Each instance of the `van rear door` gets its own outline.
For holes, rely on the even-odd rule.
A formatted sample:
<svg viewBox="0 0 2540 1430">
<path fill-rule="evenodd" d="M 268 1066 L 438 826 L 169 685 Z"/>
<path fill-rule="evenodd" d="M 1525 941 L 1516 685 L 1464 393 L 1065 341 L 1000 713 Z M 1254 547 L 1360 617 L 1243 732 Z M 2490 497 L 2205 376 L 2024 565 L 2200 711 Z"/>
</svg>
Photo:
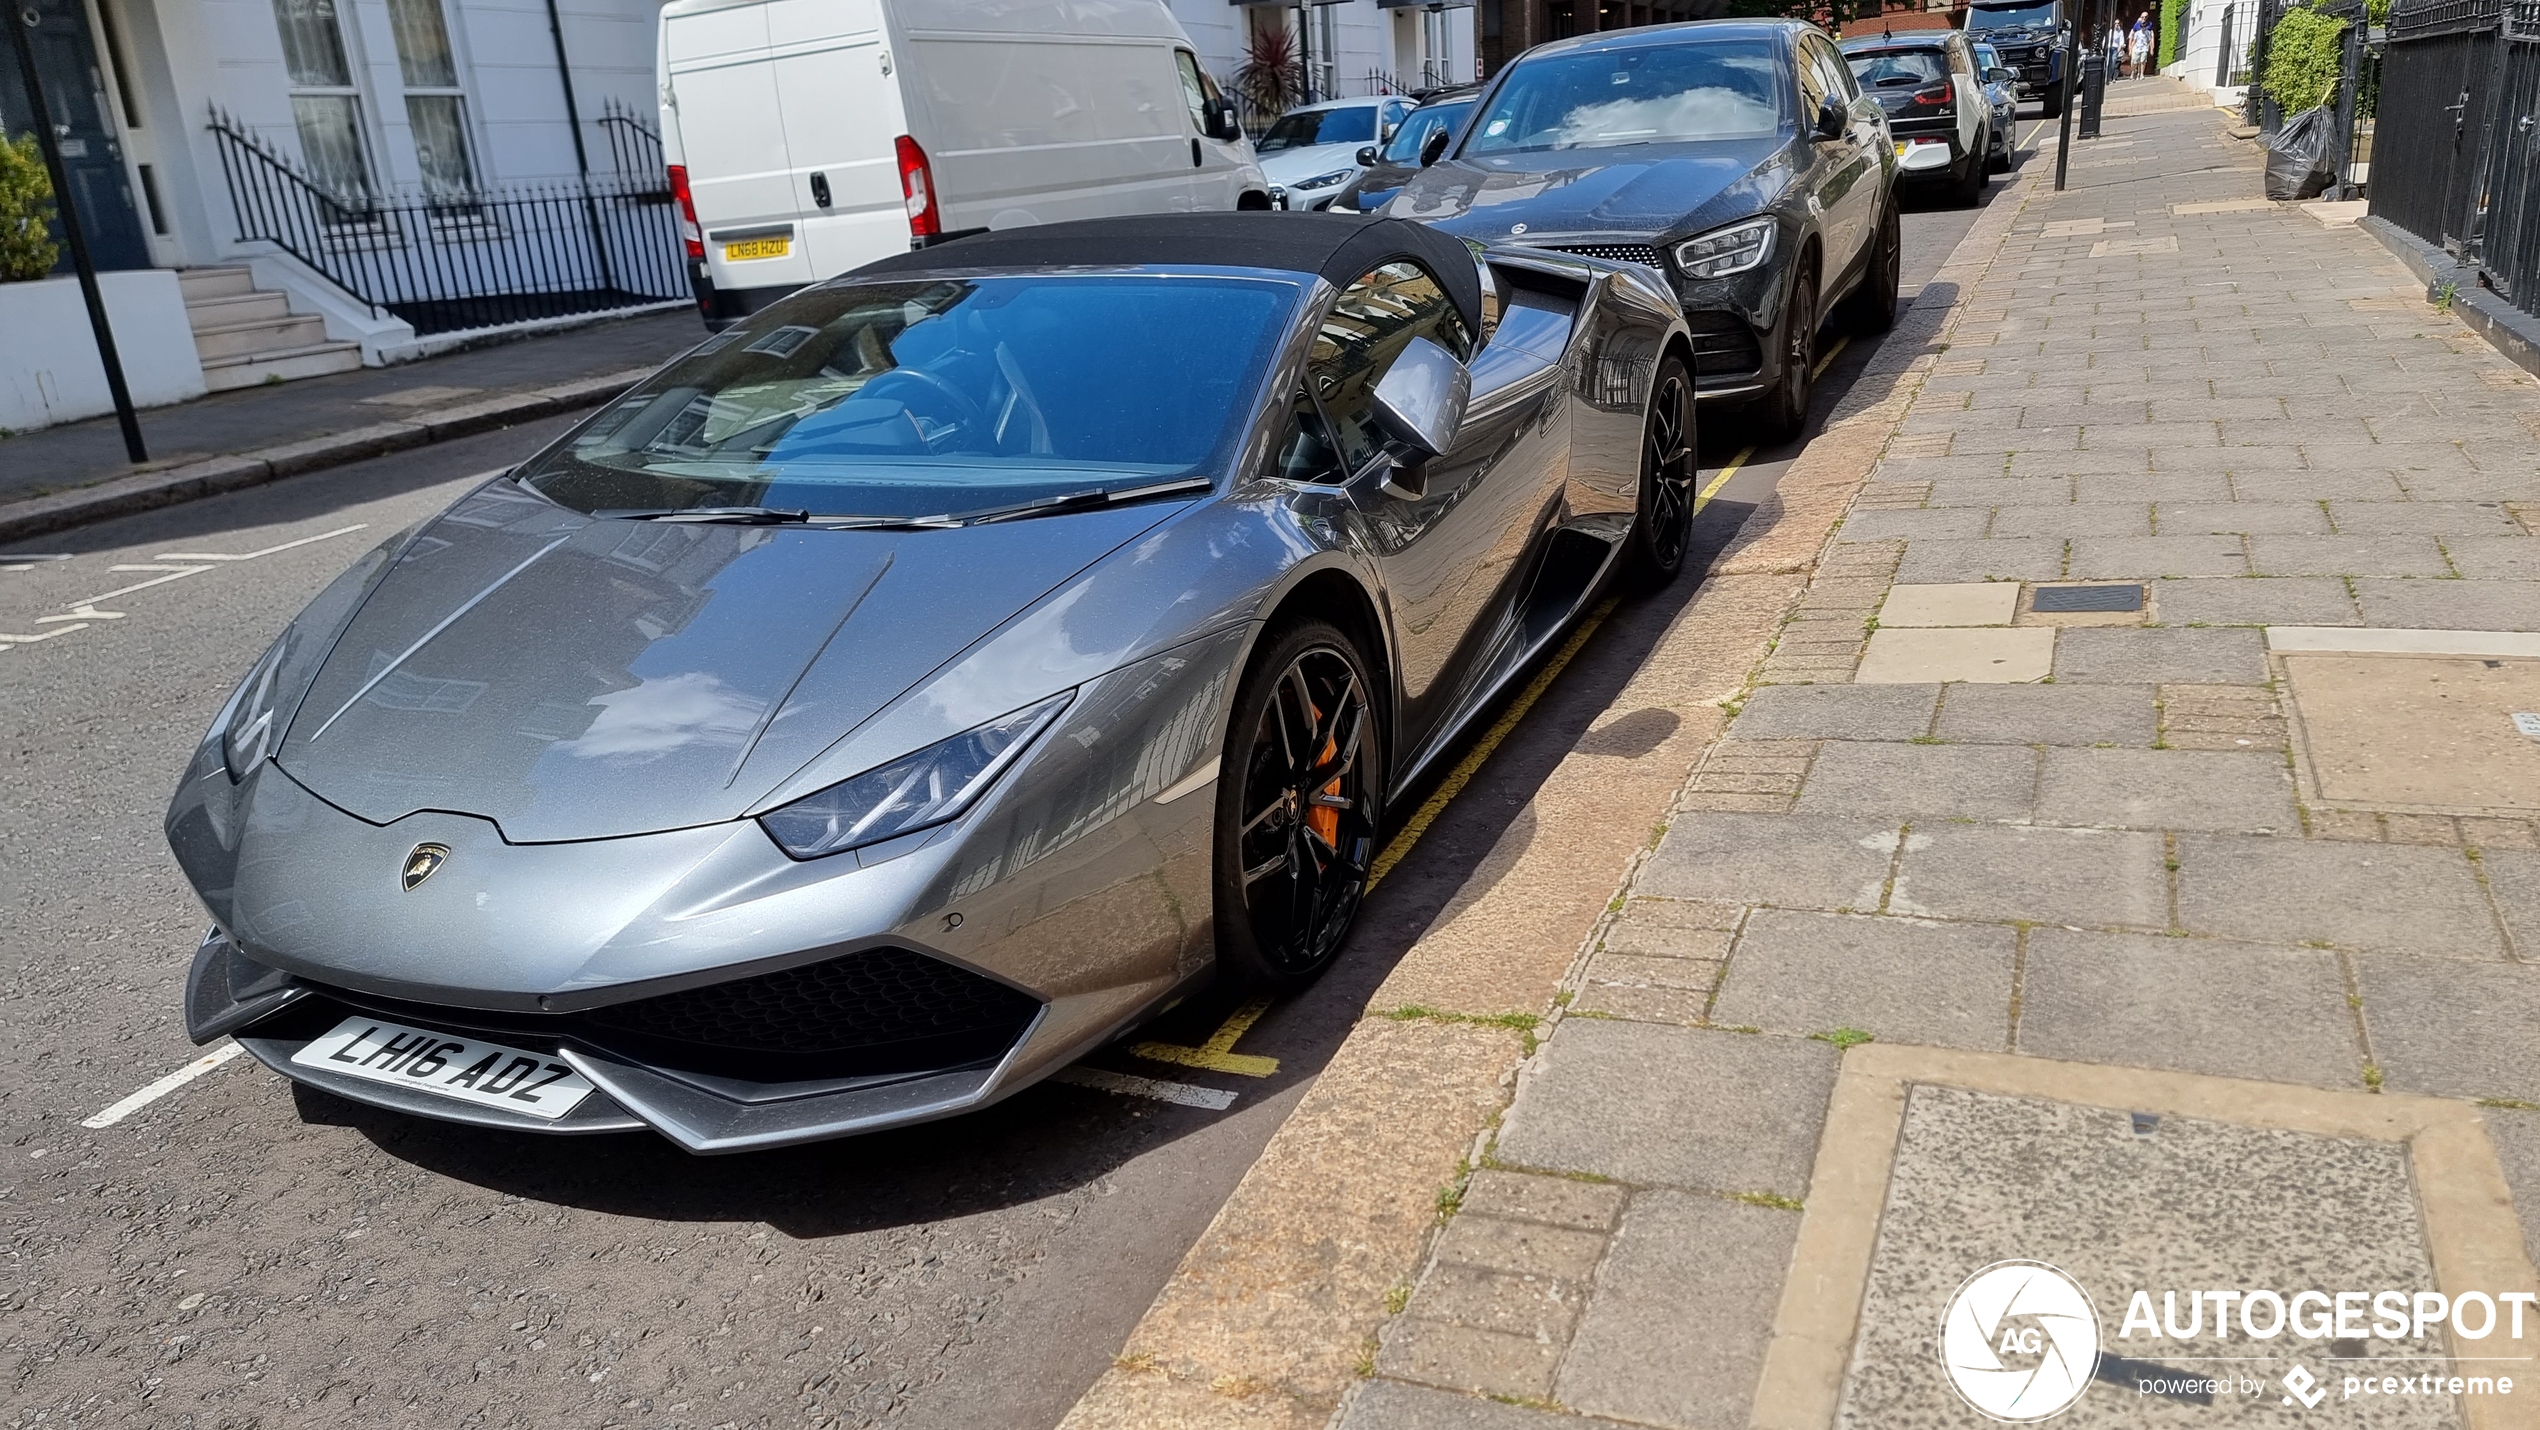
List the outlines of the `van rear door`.
<svg viewBox="0 0 2540 1430">
<path fill-rule="evenodd" d="M 886 48 L 879 0 L 773 0 L 767 5 L 775 92 L 784 119 L 799 235 L 810 279 L 826 278 L 909 248 L 910 230 L 899 176 L 895 140 L 905 130 L 894 58 Z"/>
<path fill-rule="evenodd" d="M 662 40 L 669 101 L 676 111 L 693 200 L 706 240 L 707 266 L 718 288 L 742 288 L 805 282 L 809 276 L 789 235 L 796 215 L 784 124 L 771 77 L 767 4 L 742 4 L 690 11 L 674 6 L 664 13 Z M 758 243 L 756 251 L 779 250 L 776 257 L 738 260 L 739 277 L 725 250 L 755 251 L 732 235 L 755 230 L 788 241 Z"/>
</svg>

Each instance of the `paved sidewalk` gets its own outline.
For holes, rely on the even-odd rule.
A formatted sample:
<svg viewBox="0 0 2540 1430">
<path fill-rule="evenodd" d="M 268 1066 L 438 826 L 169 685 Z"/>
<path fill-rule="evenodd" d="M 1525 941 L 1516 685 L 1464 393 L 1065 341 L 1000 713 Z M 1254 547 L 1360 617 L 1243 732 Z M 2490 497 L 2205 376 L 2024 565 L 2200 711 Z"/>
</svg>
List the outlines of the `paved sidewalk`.
<svg viewBox="0 0 2540 1430">
<path fill-rule="evenodd" d="M 508 395 L 659 364 L 705 338 L 695 312 L 683 308 L 511 341 L 409 363 L 214 394 L 190 402 L 141 411 L 139 420 L 152 460 L 145 471 L 165 471 L 216 456 L 279 447 Z M 113 416 L 0 437 L 0 504 L 133 475 Z"/>
<path fill-rule="evenodd" d="M 1486 1155 L 1448 1214 L 1338 1423 L 1348 1430 L 1543 1430 L 1609 1421 L 1672 1427 L 1981 1425 L 1935 1350 L 1952 1292 L 1988 1262 L 2029 1257 L 2067 1270 L 2095 1300 L 2103 1360 L 2064 1424 L 2274 1424 L 2314 1377 L 2363 1425 L 2540 1425 L 2540 1338 L 2424 1321 L 2313 1338 L 2204 1326 L 2119 1332 L 2133 1296 L 2199 1288 L 2531 1292 L 2540 1201 L 2540 732 L 2540 613 L 2540 387 L 2443 314 L 2369 236 L 2260 199 L 2260 156 L 2208 109 L 2164 107 L 2151 80 L 2096 142 L 2076 146 L 2066 194 L 2040 180 L 1766 660 L 1574 974 Z M 2522 1379 L 2513 1395 L 2441 1385 L 2448 1370 Z M 2057 587 L 2131 610 L 2055 612 Z"/>
</svg>

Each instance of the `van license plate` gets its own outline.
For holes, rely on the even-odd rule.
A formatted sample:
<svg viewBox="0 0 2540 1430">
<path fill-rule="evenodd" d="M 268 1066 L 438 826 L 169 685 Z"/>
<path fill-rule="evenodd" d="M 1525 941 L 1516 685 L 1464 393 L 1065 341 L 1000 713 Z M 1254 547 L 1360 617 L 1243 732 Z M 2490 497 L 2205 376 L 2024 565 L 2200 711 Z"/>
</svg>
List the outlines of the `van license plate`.
<svg viewBox="0 0 2540 1430">
<path fill-rule="evenodd" d="M 727 261 L 735 262 L 787 257 L 790 252 L 790 235 L 732 241 L 724 244 L 724 254 Z"/>
</svg>

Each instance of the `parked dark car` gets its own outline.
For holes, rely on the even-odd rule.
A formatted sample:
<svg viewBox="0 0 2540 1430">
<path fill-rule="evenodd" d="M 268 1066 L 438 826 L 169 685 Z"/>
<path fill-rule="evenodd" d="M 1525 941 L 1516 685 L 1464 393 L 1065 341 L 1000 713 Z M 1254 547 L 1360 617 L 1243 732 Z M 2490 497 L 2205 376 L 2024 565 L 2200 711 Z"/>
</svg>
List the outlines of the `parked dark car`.
<svg viewBox="0 0 2540 1430">
<path fill-rule="evenodd" d="M 2047 118 L 2061 115 L 2065 66 L 2065 22 L 2059 0 L 1977 0 L 1968 10 L 1963 27 L 1970 37 L 1994 45 L 2005 63 L 2016 72 L 2019 97 L 2041 101 Z"/>
<path fill-rule="evenodd" d="M 1989 180 L 1996 124 L 1970 41 L 1956 31 L 1925 31 L 1846 40 L 1843 53 L 1858 84 L 1884 107 L 1894 145 L 1899 185 L 1944 186 L 1959 204 L 1975 204 Z"/>
<path fill-rule="evenodd" d="M 2015 165 L 2018 136 L 2016 72 L 2005 65 L 1992 45 L 1978 41 L 1972 48 L 1979 78 L 1993 117 L 1994 139 L 1989 165 L 1992 172 L 2009 172 Z"/>
<path fill-rule="evenodd" d="M 1894 320 L 1901 244 L 1892 188 L 1895 160 L 1881 109 L 1858 90 L 1832 39 L 1809 23 L 1785 20 L 1722 20 L 1630 29 L 1544 45 L 1526 53 L 1493 80 L 1445 155 L 1413 177 L 1383 212 L 1427 221 L 1479 243 L 1522 245 L 1647 264 L 1679 295 L 1696 348 L 1698 395 L 1708 402 L 1751 404 L 1754 423 L 1768 436 L 1794 435 L 1805 421 L 1823 319 L 1832 311 L 1852 331 L 1881 332 Z"/>
<path fill-rule="evenodd" d="M 1432 93 L 1404 120 L 1381 150 L 1369 145 L 1357 155 L 1361 172 L 1328 206 L 1339 212 L 1373 212 L 1381 208 L 1417 171 L 1443 153 L 1480 93 L 1480 85 L 1468 85 Z"/>
</svg>

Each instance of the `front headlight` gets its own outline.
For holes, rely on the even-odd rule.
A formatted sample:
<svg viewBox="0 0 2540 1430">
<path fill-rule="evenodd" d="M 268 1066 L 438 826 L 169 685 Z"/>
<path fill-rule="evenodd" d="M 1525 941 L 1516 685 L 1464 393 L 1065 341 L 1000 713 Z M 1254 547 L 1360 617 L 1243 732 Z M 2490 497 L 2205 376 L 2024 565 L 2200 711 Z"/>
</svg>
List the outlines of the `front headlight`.
<svg viewBox="0 0 2540 1430">
<path fill-rule="evenodd" d="M 238 783 L 271 752 L 281 733 L 275 728 L 278 679 L 294 633 L 288 629 L 251 668 L 214 726 L 214 733 L 220 742 L 222 763 L 232 783 Z"/>
<path fill-rule="evenodd" d="M 1288 186 L 1294 190 L 1313 190 L 1332 186 L 1348 179 L 1355 172 L 1351 169 L 1345 168 L 1332 171 L 1298 181 Z"/>
<path fill-rule="evenodd" d="M 865 772 L 758 817 L 771 839 L 795 859 L 812 859 L 868 845 L 951 820 L 965 811 L 1056 717 L 1071 696 L 1066 693 L 986 723 L 896 761 Z"/>
<path fill-rule="evenodd" d="M 1711 279 L 1748 271 L 1764 263 L 1771 256 L 1777 224 L 1769 216 L 1727 227 L 1677 245 L 1673 251 L 1677 265 L 1687 278 Z"/>
</svg>

